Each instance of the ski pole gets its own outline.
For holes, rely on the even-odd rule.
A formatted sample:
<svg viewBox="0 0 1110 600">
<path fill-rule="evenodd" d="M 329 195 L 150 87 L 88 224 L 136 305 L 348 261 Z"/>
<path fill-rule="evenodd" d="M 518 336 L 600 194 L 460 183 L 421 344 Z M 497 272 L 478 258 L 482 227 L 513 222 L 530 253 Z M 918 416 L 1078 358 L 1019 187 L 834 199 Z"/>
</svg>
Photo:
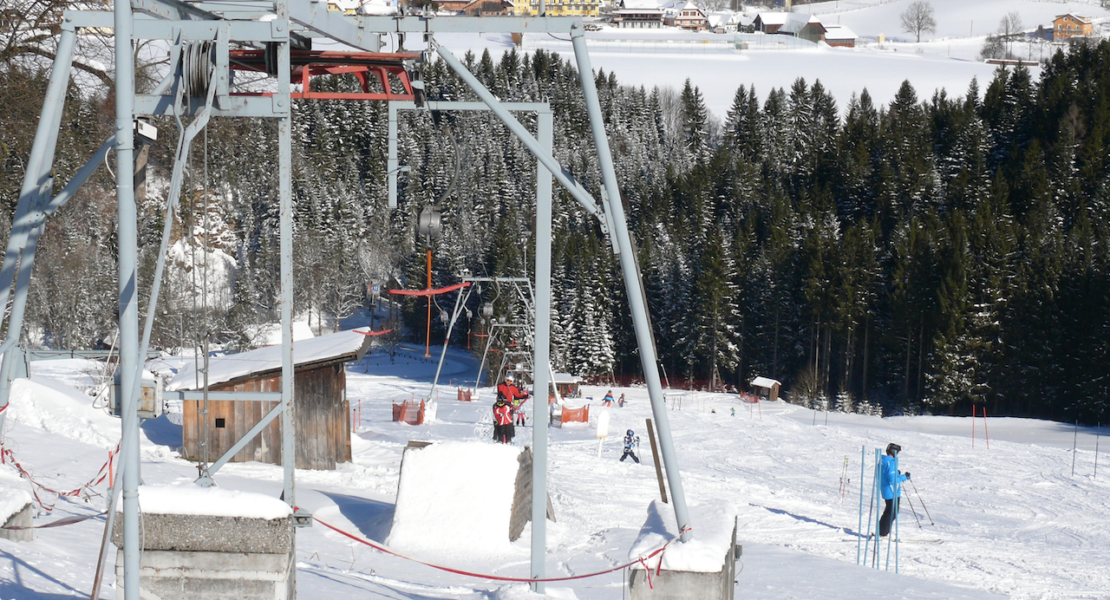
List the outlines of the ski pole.
<svg viewBox="0 0 1110 600">
<path fill-rule="evenodd" d="M 933 527 L 937 527 L 937 523 L 932 520 L 932 515 L 929 515 L 929 507 L 925 506 L 925 498 L 921 498 L 921 492 L 917 490 L 917 484 L 915 484 L 914 480 L 910 479 L 909 481 L 909 485 L 914 486 L 914 494 L 917 494 L 917 501 L 921 502 L 921 509 L 925 511 L 925 516 L 929 518 L 929 524 Z"/>
<path fill-rule="evenodd" d="M 908 504 L 911 509 L 911 511 L 914 515 L 919 529 L 923 529 L 919 518 L 913 506 L 912 501 L 909 494 L 907 494 L 906 499 Z"/>
</svg>

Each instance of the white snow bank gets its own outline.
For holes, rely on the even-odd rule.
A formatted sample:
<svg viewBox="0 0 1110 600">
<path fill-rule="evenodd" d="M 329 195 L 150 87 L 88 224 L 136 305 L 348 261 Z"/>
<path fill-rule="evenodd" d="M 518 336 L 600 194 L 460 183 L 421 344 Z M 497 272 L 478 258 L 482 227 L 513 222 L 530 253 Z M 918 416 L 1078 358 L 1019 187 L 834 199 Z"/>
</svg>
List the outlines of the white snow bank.
<svg viewBox="0 0 1110 600">
<path fill-rule="evenodd" d="M 725 557 L 730 550 L 737 513 L 732 505 L 720 500 L 699 506 L 690 506 L 690 517 L 692 525 L 692 539 L 686 542 L 678 541 L 679 533 L 671 515 L 672 507 L 655 500 L 649 505 L 647 519 L 629 553 L 630 560 L 638 559 L 651 553 L 671 541 L 664 552 L 646 561 L 649 568 L 656 569 L 662 559 L 661 568 L 666 570 L 696 572 L 720 572 L 724 566 Z M 643 563 L 637 563 L 632 569 L 644 569 Z"/>
<path fill-rule="evenodd" d="M 280 369 L 282 365 L 281 346 L 277 345 L 237 354 L 211 358 L 209 362 L 209 386 L 251 374 Z M 368 338 L 352 329 L 301 341 L 294 344 L 293 351 L 295 365 L 302 365 L 358 352 Z M 196 365 L 192 362 L 186 362 L 166 387 L 167 391 L 189 390 L 197 387 Z"/>
<path fill-rule="evenodd" d="M 40 429 L 72 439 L 107 449 L 115 446 L 119 437 L 119 421 L 102 410 L 92 407 L 93 399 L 71 386 L 51 378 L 37 376 L 30 379 L 17 379 L 12 382 L 10 401 L 10 416 L 20 424 Z"/>
<path fill-rule="evenodd" d="M 32 495 L 24 489 L 25 483 L 17 474 L 8 467 L 0 467 L 0 525 L 6 522 L 10 517 L 32 501 Z"/>
<path fill-rule="evenodd" d="M 513 550 L 509 540 L 509 527 L 517 470 L 519 449 L 514 446 L 476 442 L 442 442 L 424 448 L 406 450 L 401 471 L 392 528 L 385 544 L 397 550 L 440 559 L 465 558 L 505 555 Z"/>
<path fill-rule="evenodd" d="M 139 486 L 139 499 L 142 512 L 156 514 L 197 515 L 253 518 L 271 520 L 287 517 L 292 514 L 292 509 L 281 500 L 264 494 L 222 489 L 214 487 L 206 488 L 191 484 L 184 485 L 160 486 Z M 123 509 L 120 502 L 117 506 L 117 512 Z"/>
</svg>

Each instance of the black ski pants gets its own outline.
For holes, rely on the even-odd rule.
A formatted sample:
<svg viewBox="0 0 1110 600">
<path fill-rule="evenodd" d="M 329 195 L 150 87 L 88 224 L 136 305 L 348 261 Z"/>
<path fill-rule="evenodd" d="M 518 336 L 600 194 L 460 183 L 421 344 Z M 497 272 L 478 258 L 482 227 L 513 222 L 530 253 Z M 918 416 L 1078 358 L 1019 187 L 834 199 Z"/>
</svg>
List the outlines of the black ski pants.
<svg viewBox="0 0 1110 600">
<path fill-rule="evenodd" d="M 890 532 L 893 518 L 899 508 L 894 506 L 895 500 L 889 499 L 885 499 L 885 509 L 880 519 L 879 530 L 880 537 L 887 536 Z"/>
<path fill-rule="evenodd" d="M 625 449 L 625 450 L 620 460 L 622 463 L 626 458 L 631 457 L 639 465 L 640 461 L 633 451 L 632 449 Z"/>
</svg>

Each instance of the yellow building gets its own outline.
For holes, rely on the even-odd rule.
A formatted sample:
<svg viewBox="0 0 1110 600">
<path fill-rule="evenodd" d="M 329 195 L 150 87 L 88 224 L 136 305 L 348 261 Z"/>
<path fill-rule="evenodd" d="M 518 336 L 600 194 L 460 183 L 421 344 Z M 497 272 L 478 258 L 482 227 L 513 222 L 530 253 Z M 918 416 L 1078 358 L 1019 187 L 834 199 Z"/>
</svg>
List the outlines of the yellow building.
<svg viewBox="0 0 1110 600">
<path fill-rule="evenodd" d="M 548 16 L 571 16 L 594 17 L 599 16 L 600 0 L 546 0 L 545 6 Z M 513 0 L 514 13 L 519 16 L 537 16 L 539 12 L 539 0 Z"/>
<path fill-rule="evenodd" d="M 1083 17 L 1070 14 L 1064 14 L 1056 17 L 1053 23 L 1054 27 L 1053 35 L 1055 40 L 1064 39 L 1076 36 L 1090 36 L 1093 32 L 1093 24 L 1091 19 L 1087 17 Z"/>
</svg>

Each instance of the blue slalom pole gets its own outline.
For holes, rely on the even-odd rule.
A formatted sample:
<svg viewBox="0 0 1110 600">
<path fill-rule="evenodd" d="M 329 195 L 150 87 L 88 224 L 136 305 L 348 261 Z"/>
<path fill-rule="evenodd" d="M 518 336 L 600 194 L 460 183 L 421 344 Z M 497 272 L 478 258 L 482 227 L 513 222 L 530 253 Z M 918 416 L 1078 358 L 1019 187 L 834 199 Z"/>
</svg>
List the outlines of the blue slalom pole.
<svg viewBox="0 0 1110 600">
<path fill-rule="evenodd" d="M 881 513 L 878 509 L 882 504 L 881 475 L 881 452 L 877 447 L 875 450 L 876 461 L 875 478 L 875 502 L 876 510 L 874 556 L 872 562 L 872 567 L 877 569 L 879 565 L 878 561 L 881 554 L 881 536 L 879 535 L 881 527 Z"/>
<path fill-rule="evenodd" d="M 893 542 L 889 543 L 887 550 L 884 569 L 889 571 L 889 567 L 891 548 L 893 545 L 896 565 L 896 574 L 898 567 L 897 563 L 898 559 L 898 518 L 900 499 L 900 488 L 898 464 L 898 452 L 895 452 L 894 458 L 894 470 L 895 474 L 893 482 L 894 488 L 894 492 L 892 502 L 892 508 L 893 512 L 892 517 L 891 531 L 893 534 Z"/>
<path fill-rule="evenodd" d="M 857 565 L 859 565 L 861 560 L 861 553 L 863 542 L 863 537 L 862 526 L 863 522 L 862 511 L 862 505 L 864 488 L 865 468 L 866 452 L 865 445 L 861 447 L 861 466 L 860 489 L 859 512 L 859 524 L 857 528 Z"/>
<path fill-rule="evenodd" d="M 868 557 L 870 552 L 871 544 L 871 535 L 872 531 L 871 526 L 876 522 L 871 519 L 875 509 L 874 499 L 876 494 L 876 490 L 878 470 L 878 466 L 876 463 L 875 478 L 873 478 L 871 494 L 869 496 L 869 509 L 867 539 L 864 546 L 864 557 Z M 875 531 L 877 535 L 877 529 Z"/>
</svg>

